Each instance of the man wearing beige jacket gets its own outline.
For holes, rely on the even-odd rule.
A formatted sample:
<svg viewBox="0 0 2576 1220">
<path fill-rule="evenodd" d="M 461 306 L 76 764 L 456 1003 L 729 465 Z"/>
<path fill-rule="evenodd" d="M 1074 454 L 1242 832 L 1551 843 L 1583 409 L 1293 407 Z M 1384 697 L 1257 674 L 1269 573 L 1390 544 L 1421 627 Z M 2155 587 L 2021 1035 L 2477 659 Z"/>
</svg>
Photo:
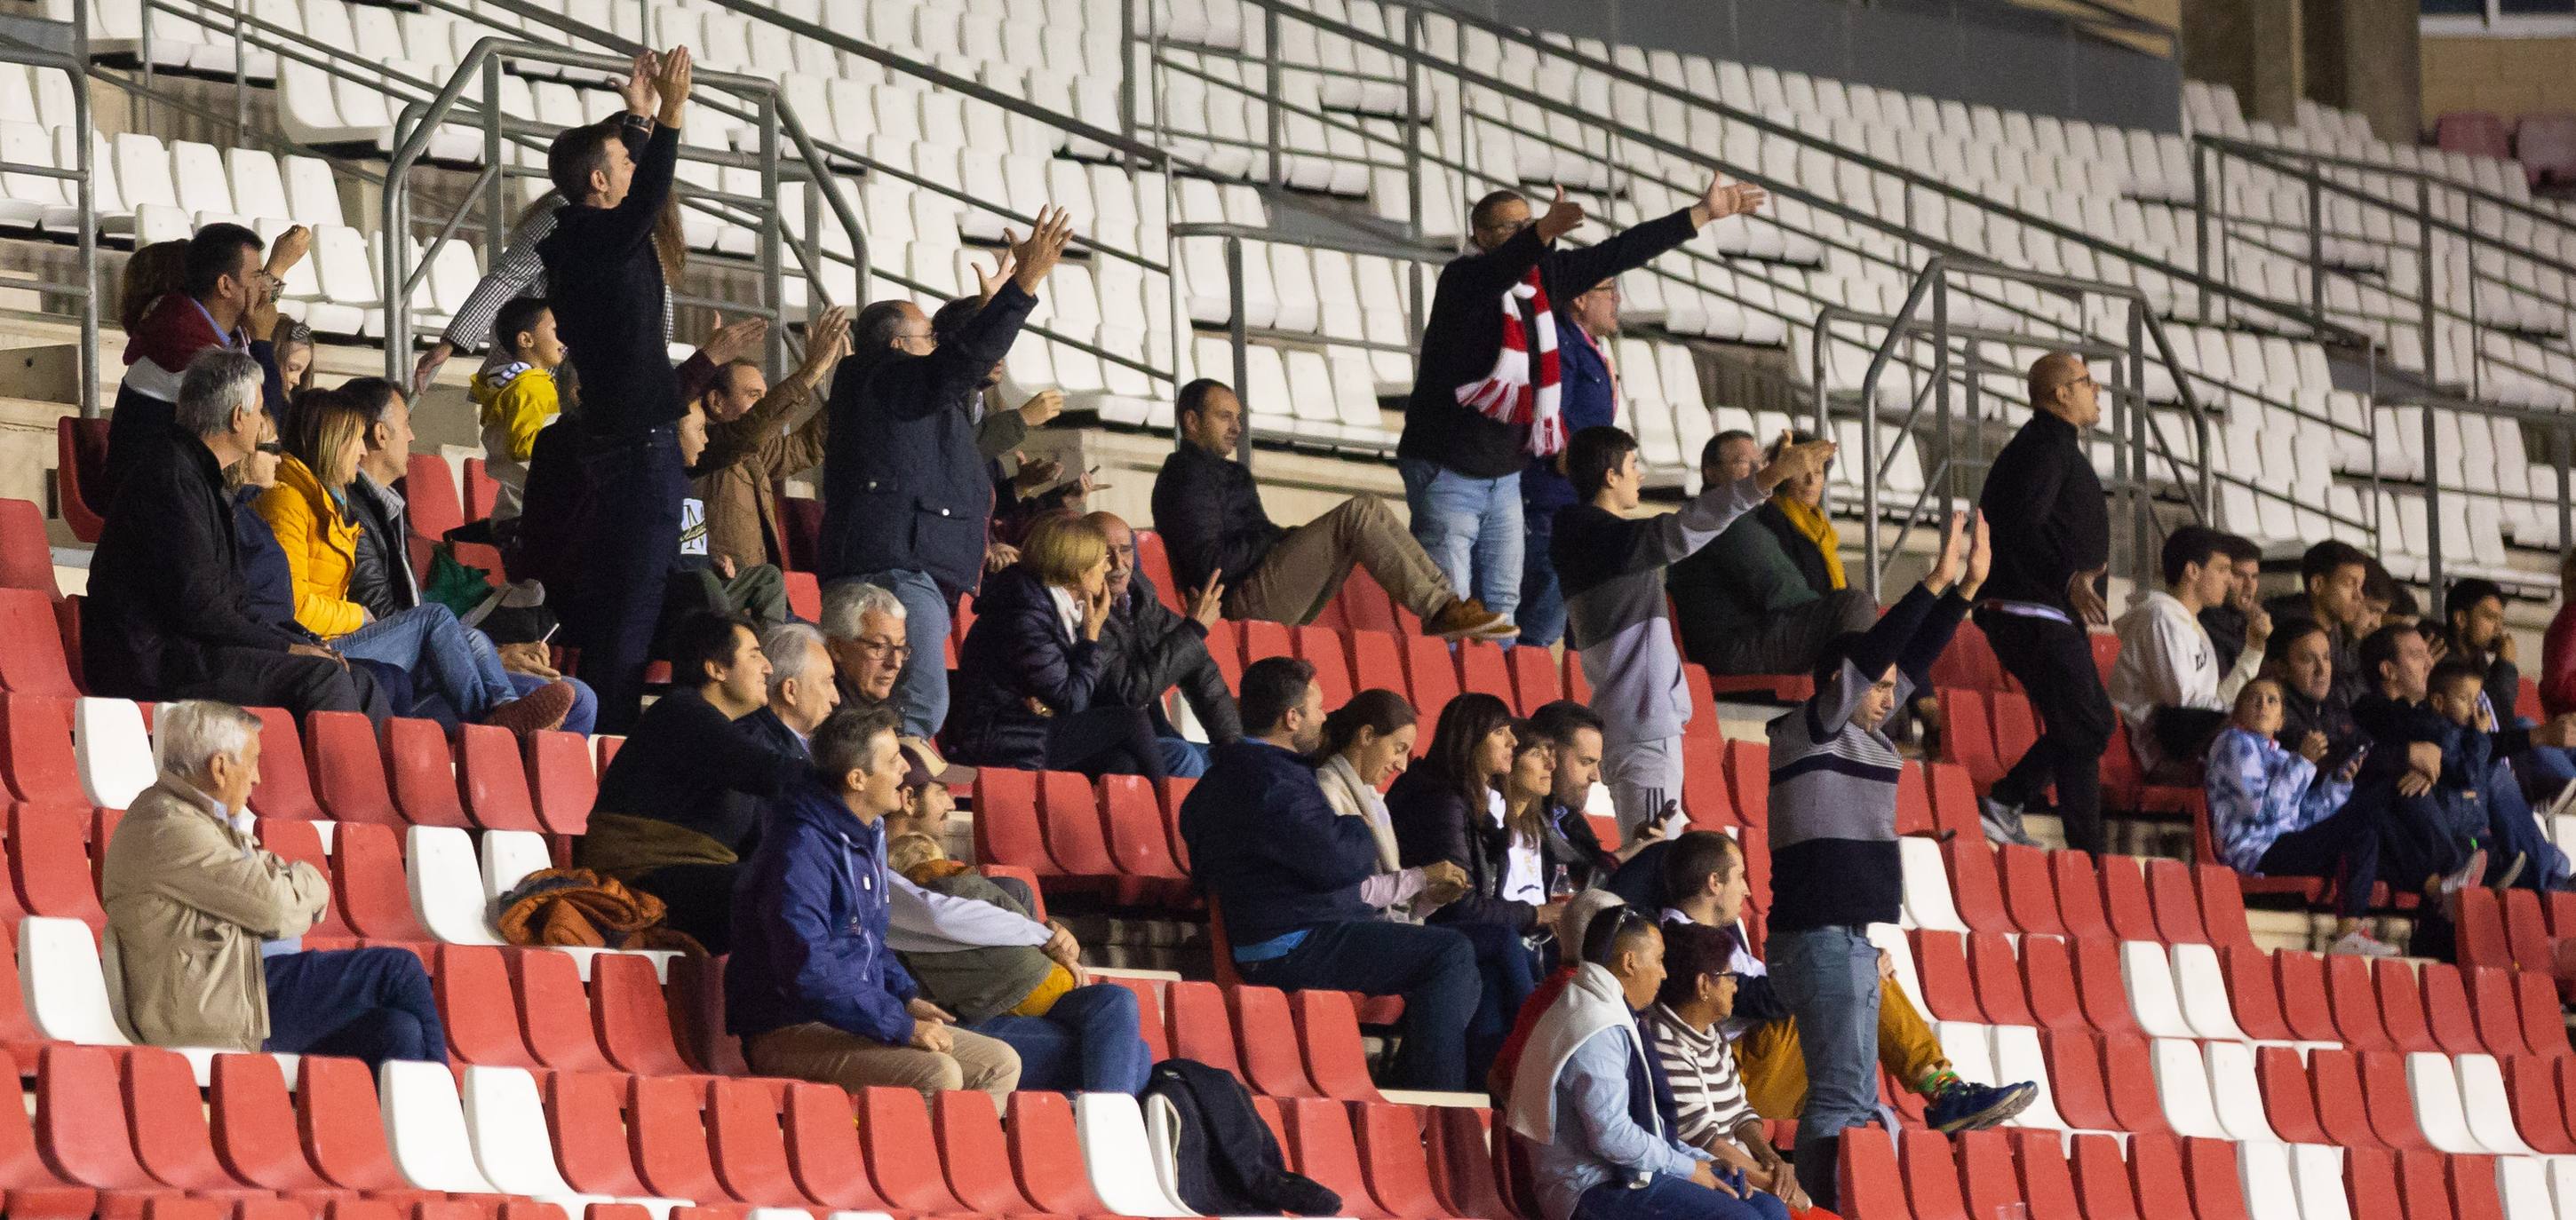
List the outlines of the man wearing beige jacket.
<svg viewBox="0 0 2576 1220">
<path fill-rule="evenodd" d="M 447 1062 L 444 1033 L 427 975 L 414 954 L 397 948 L 302 951 L 300 936 L 319 920 L 329 901 L 328 884 L 310 864 L 287 861 L 260 849 L 248 833 L 244 802 L 259 778 L 260 721 L 240 707 L 209 701 L 163 703 L 156 711 L 154 741 L 159 781 L 133 800 L 107 848 L 101 890 L 133 1035 L 150 1044 L 348 1056 L 376 1064 L 391 1058 Z"/>
</svg>

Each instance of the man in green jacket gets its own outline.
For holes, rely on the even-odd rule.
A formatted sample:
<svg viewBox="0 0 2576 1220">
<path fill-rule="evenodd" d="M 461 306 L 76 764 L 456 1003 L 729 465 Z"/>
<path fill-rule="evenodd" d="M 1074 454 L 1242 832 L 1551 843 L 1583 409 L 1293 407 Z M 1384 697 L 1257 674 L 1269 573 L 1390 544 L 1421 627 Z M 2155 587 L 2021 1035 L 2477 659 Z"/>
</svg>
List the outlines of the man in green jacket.
<svg viewBox="0 0 2576 1220">
<path fill-rule="evenodd" d="M 1783 537 L 1796 537 L 1772 502 L 1738 519 L 1707 546 L 1669 568 L 1667 586 L 1676 607 L 1685 656 L 1715 674 L 1808 674 L 1825 646 L 1843 633 L 1866 630 L 1878 615 L 1874 599 L 1860 587 L 1820 590 L 1788 549 Z M 1762 452 L 1752 434 L 1733 429 L 1712 438 L 1702 452 L 1702 474 L 1708 486 L 1742 479 L 1762 464 Z M 1813 548 L 1802 536 L 1796 543 Z"/>
</svg>

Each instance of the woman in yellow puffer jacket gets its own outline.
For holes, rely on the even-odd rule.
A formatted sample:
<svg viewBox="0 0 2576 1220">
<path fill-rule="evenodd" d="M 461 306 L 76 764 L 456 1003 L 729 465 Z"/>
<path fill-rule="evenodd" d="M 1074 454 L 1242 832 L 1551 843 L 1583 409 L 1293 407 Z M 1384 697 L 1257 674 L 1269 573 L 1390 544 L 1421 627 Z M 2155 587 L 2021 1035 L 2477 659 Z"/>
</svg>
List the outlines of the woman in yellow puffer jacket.
<svg viewBox="0 0 2576 1220">
<path fill-rule="evenodd" d="M 268 523 L 289 563 L 297 620 L 345 656 L 397 666 L 410 674 L 425 706 L 412 709 L 442 720 L 472 720 L 524 731 L 555 728 L 572 706 L 574 691 L 560 680 L 520 697 L 489 643 L 476 648 L 477 632 L 462 625 L 446 606 L 428 602 L 379 620 L 348 596 L 361 527 L 349 517 L 345 498 L 365 449 L 368 416 L 335 392 L 315 391 L 300 395 L 289 415 L 285 439 L 286 454 L 275 485 L 254 501 L 254 511 Z"/>
</svg>

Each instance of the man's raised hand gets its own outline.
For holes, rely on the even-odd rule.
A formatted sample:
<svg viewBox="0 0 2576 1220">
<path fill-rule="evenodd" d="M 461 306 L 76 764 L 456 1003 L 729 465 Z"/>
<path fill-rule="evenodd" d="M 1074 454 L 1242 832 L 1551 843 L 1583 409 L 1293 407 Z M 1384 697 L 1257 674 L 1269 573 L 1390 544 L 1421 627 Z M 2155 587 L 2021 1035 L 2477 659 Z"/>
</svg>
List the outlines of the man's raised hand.
<svg viewBox="0 0 2576 1220">
<path fill-rule="evenodd" d="M 819 383 L 848 351 L 850 308 L 845 305 L 834 305 L 815 317 L 808 325 L 804 358 L 801 374 L 809 385 Z"/>
<path fill-rule="evenodd" d="M 765 341 L 769 323 L 765 318 L 750 317 L 726 324 L 719 314 L 717 328 L 700 346 L 700 352 L 713 364 L 719 367 L 746 356 Z"/>
<path fill-rule="evenodd" d="M 659 100 L 657 120 L 662 127 L 678 127 L 683 106 L 691 89 L 693 78 L 691 54 L 689 48 L 682 44 L 660 54 L 653 84 Z"/>
<path fill-rule="evenodd" d="M 1035 227 L 1027 238 L 1012 249 L 1011 254 L 1018 264 L 1012 279 L 1023 291 L 1034 293 L 1060 260 L 1072 234 L 1069 210 L 1059 207 L 1043 207 L 1038 214 Z"/>
<path fill-rule="evenodd" d="M 1756 476 L 1766 490 L 1811 474 L 1822 473 L 1837 451 L 1837 443 L 1829 439 L 1819 439 L 1800 444 L 1791 444 L 1791 432 L 1784 428 L 1780 436 L 1778 456 L 1766 465 Z"/>
<path fill-rule="evenodd" d="M 1189 605 L 1189 618 L 1199 623 L 1203 630 L 1211 630 L 1220 617 L 1224 587 L 1221 581 L 1221 573 L 1211 573 L 1206 583 L 1191 594 Z"/>
<path fill-rule="evenodd" d="M 1714 175 L 1702 199 L 1693 209 L 1693 219 L 1696 225 L 1704 225 L 1714 220 L 1752 212 L 1760 208 L 1768 199 L 1767 190 L 1748 183 L 1728 183 L 1720 172 Z"/>
<path fill-rule="evenodd" d="M 642 116 L 652 113 L 659 67 L 658 56 L 649 49 L 637 52 L 627 74 L 615 82 L 615 88 L 627 113 Z"/>
<path fill-rule="evenodd" d="M 1963 599 L 1973 599 L 1986 580 L 1990 572 L 1993 554 L 1988 520 L 1984 516 L 1981 509 L 1971 510 L 1970 541 L 1964 577 L 1956 588 Z"/>
<path fill-rule="evenodd" d="M 1966 510 L 1956 510 L 1953 515 L 1934 566 L 1924 582 L 1925 586 L 1935 591 L 1945 590 L 1957 581 L 1965 562 L 1968 545 L 1968 514 Z"/>
<path fill-rule="evenodd" d="M 1581 205 L 1568 199 L 1565 189 L 1560 183 L 1555 189 L 1554 198 L 1547 212 L 1540 217 L 1536 225 L 1539 237 L 1546 242 L 1552 242 L 1579 227 L 1587 220 L 1587 214 Z"/>
<path fill-rule="evenodd" d="M 1010 247 L 1016 243 L 1013 231 L 1006 227 L 1001 234 L 1005 249 L 994 257 L 994 262 L 989 270 L 979 267 L 973 269 L 979 285 L 979 299 L 988 303 L 1000 286 L 1011 278 L 1016 265 L 1014 252 Z"/>
</svg>

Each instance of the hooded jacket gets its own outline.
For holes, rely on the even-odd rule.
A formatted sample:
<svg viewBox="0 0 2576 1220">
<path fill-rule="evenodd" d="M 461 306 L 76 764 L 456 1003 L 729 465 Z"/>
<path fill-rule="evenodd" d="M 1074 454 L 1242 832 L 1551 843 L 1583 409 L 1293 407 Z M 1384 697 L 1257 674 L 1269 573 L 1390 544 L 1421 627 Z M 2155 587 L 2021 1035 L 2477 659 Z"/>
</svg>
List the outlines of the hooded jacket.
<svg viewBox="0 0 2576 1220">
<path fill-rule="evenodd" d="M 852 1035 L 891 1045 L 907 1044 L 915 1026 L 906 1004 L 918 994 L 918 985 L 887 944 L 890 871 L 885 864 L 883 825 L 862 822 L 837 795 L 809 776 L 773 806 L 767 829 L 735 888 L 732 954 L 725 973 L 727 1029 L 744 1038 L 799 1024 L 821 1023 Z"/>
<path fill-rule="evenodd" d="M 254 508 L 269 525 L 288 562 L 295 601 L 295 619 L 300 625 L 327 640 L 346 635 L 367 624 L 367 609 L 349 596 L 363 529 L 348 515 L 344 500 L 323 487 L 317 475 L 301 460 L 290 455 L 280 462 L 276 485 L 259 495 Z"/>
</svg>

